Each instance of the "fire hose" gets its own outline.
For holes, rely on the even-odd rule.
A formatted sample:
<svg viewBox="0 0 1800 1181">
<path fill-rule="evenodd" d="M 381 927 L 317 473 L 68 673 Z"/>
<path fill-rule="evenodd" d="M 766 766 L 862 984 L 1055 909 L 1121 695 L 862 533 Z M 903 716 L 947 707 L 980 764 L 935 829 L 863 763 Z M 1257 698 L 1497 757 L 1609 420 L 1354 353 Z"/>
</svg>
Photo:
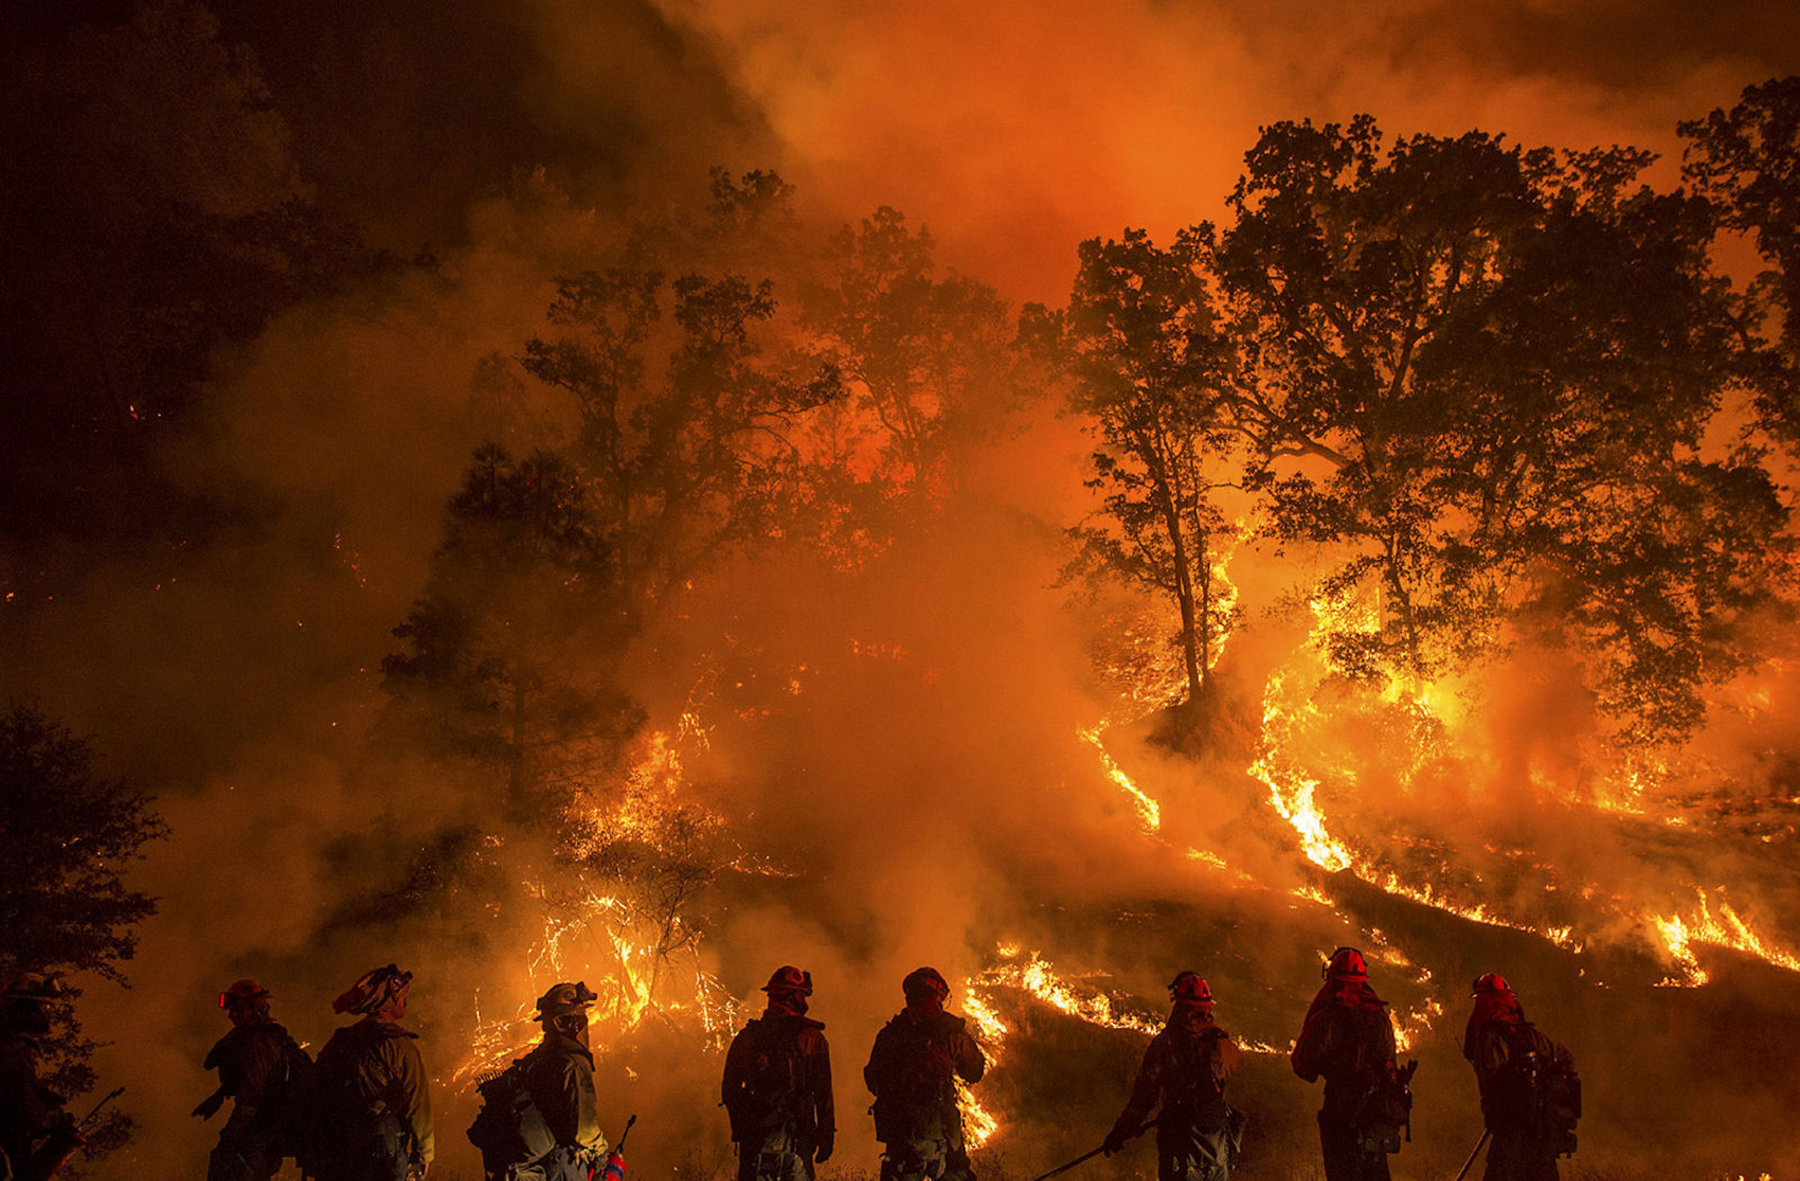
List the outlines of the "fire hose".
<svg viewBox="0 0 1800 1181">
<path fill-rule="evenodd" d="M 1046 1181 L 1106 1152 L 1108 1146 L 1102 1145 L 1075 1158 L 1033 1179 L 1033 1181 Z M 1151 1120 L 1139 1126 L 1127 1139 L 1134 1138 L 1156 1126 L 1159 1120 Z"/>
</svg>

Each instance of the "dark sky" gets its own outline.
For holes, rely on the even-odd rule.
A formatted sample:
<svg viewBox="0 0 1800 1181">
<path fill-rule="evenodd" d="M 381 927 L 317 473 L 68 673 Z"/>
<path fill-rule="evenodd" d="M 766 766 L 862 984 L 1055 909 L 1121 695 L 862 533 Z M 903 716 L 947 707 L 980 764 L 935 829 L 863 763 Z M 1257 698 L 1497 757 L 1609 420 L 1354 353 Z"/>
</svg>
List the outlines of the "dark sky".
<svg viewBox="0 0 1800 1181">
<path fill-rule="evenodd" d="M 1729 102 L 1745 85 L 1800 69 L 1800 16 L 1793 5 L 1766 0 L 1720 7 L 1662 2 L 1464 4 L 1399 0 L 1357 6 L 1237 0 L 1101 0 L 1022 7 L 951 0 L 887 3 L 733 0 L 480 0 L 474 3 L 215 0 L 225 37 L 252 49 L 291 128 L 305 177 L 394 249 L 457 243 L 467 233 L 466 204 L 537 168 L 602 205 L 680 191 L 713 164 L 778 167 L 839 216 L 861 215 L 884 201 L 932 223 L 957 262 L 1038 298 L 1060 294 L 1078 238 L 1139 222 L 1158 230 L 1214 214 L 1258 125 L 1279 118 L 1341 119 L 1366 109 L 1392 130 L 1501 130 L 1527 142 L 1582 146 L 1621 141 L 1670 150 L 1674 122 Z M 112 0 L 90 0 L 28 15 L 26 45 L 83 20 L 107 22 L 127 7 Z"/>
</svg>

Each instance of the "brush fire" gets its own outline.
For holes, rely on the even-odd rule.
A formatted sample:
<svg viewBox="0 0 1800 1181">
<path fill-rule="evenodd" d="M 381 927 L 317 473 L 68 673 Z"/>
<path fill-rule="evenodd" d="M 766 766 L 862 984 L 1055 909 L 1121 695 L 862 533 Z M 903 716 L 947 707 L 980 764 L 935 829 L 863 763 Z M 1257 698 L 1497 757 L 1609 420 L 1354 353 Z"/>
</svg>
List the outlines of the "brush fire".
<svg viewBox="0 0 1800 1181">
<path fill-rule="evenodd" d="M 1012 14 L 951 0 L 888 8 L 536 0 L 444 10 L 150 0 L 24 18 L 7 59 L 8 234 L 0 483 L 0 1178 L 800 1181 L 1723 1178 L 1800 1176 L 1800 529 L 1799 28 L 1787 10 L 1472 13 L 1428 2 L 1282 21 L 1251 5 L 1114 2 Z"/>
</svg>

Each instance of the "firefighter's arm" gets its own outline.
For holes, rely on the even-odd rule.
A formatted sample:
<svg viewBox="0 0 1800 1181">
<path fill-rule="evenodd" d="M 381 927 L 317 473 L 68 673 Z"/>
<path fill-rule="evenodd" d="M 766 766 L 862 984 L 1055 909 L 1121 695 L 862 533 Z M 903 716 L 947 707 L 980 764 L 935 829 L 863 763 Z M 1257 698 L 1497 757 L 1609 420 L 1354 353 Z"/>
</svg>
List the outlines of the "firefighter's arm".
<svg viewBox="0 0 1800 1181">
<path fill-rule="evenodd" d="M 957 1030 L 952 1043 L 952 1055 L 956 1073 L 967 1082 L 973 1083 L 979 1081 L 985 1072 L 986 1062 L 985 1056 L 976 1040 L 966 1029 Z"/>
<path fill-rule="evenodd" d="M 1308 1016 L 1289 1058 L 1295 1075 L 1310 1083 L 1317 1080 L 1329 1055 L 1331 1036 L 1330 1019 L 1327 1010 L 1321 1009 Z"/>
<path fill-rule="evenodd" d="M 209 1119 L 219 1111 L 227 1096 L 225 1089 L 222 1085 L 196 1106 L 190 1114 L 194 1117 Z"/>
<path fill-rule="evenodd" d="M 419 1052 L 409 1039 L 395 1039 L 393 1044 L 400 1046 L 400 1060 L 397 1075 L 401 1118 L 409 1131 L 412 1142 L 412 1157 L 418 1165 L 427 1166 L 433 1161 L 435 1153 L 434 1131 L 429 1084 Z"/>
<path fill-rule="evenodd" d="M 721 1104 L 729 1109 L 743 1092 L 745 1072 L 743 1065 L 745 1051 L 743 1047 L 744 1037 L 740 1034 L 732 1040 L 728 1047 L 721 1078 Z"/>
<path fill-rule="evenodd" d="M 1505 1037 L 1500 1035 L 1491 1023 L 1478 1032 L 1473 1063 L 1479 1083 L 1484 1085 L 1498 1075 L 1510 1058 L 1510 1050 Z"/>
<path fill-rule="evenodd" d="M 881 1081 L 885 1068 L 883 1039 L 886 1033 L 884 1028 L 877 1036 L 872 1046 L 871 1053 L 863 1072 L 866 1088 L 873 1095 L 879 1097 L 881 1090 Z"/>
<path fill-rule="evenodd" d="M 1217 1041 L 1217 1053 L 1214 1064 L 1215 1077 L 1221 1081 L 1229 1078 L 1240 1070 L 1245 1064 L 1246 1056 L 1243 1050 L 1227 1035 L 1222 1034 Z"/>
<path fill-rule="evenodd" d="M 746 1070 L 743 1062 L 748 1052 L 744 1047 L 745 1036 L 740 1033 L 732 1042 L 728 1049 L 721 1081 L 721 1104 L 726 1108 L 731 1132 L 731 1139 L 735 1142 L 742 1138 L 742 1130 L 739 1126 L 739 1112 L 744 1093 Z"/>
</svg>

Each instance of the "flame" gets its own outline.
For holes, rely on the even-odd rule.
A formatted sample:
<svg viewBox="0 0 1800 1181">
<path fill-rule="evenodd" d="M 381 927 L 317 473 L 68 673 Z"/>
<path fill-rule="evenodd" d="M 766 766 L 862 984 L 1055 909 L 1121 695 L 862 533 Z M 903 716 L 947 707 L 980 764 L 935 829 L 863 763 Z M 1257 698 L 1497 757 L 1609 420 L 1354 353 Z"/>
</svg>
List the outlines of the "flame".
<svg viewBox="0 0 1800 1181">
<path fill-rule="evenodd" d="M 1404 878 L 1394 866 L 1334 831 L 1318 797 L 1326 781 L 1356 784 L 1359 772 L 1354 765 L 1335 765 L 1320 754 L 1304 755 L 1319 744 L 1307 740 L 1324 731 L 1329 721 L 1315 704 L 1314 692 L 1330 674 L 1325 648 L 1332 633 L 1375 631 L 1379 625 L 1379 610 L 1365 598 L 1318 595 L 1310 603 L 1315 626 L 1296 658 L 1271 673 L 1265 684 L 1262 736 L 1248 773 L 1265 787 L 1267 804 L 1291 828 L 1308 865 L 1327 875 L 1346 872 L 1381 891 L 1479 924 L 1530 933 L 1580 955 L 1590 940 L 1571 923 L 1524 919 L 1432 881 Z M 1576 892 L 1599 929 L 1645 929 L 1675 971 L 1662 985 L 1699 986 L 1710 979 L 1695 954 L 1701 944 L 1731 949 L 1800 974 L 1800 956 L 1757 930 L 1729 903 L 1699 889 L 1697 908 L 1671 910 L 1638 902 L 1589 882 Z M 1451 743 L 1470 713 L 1467 699 L 1441 683 L 1394 677 L 1375 698 L 1416 718 L 1411 764 L 1396 771 L 1402 790 L 1410 791 L 1415 776 L 1435 757 L 1469 758 Z M 1657 752 L 1637 752 L 1616 761 L 1580 798 L 1563 798 L 1565 804 L 1619 817 L 1649 816 L 1651 799 L 1675 778 L 1667 759 Z M 1293 889 L 1295 897 L 1337 909 L 1315 883 Z M 1489 842 L 1488 851 L 1522 864 L 1530 851 L 1500 848 Z M 1689 817 L 1673 814 L 1654 818 L 1670 828 L 1693 828 Z M 1554 868 L 1539 862 L 1530 867 L 1548 875 Z"/>
<path fill-rule="evenodd" d="M 1651 920 L 1669 956 L 1684 974 L 1681 980 L 1665 979 L 1663 985 L 1699 986 L 1708 982 L 1710 976 L 1699 964 L 1692 945 L 1703 944 L 1742 952 L 1789 971 L 1800 972 L 1800 956 L 1771 944 L 1748 924 L 1729 903 L 1719 899 L 1715 915 L 1712 901 L 1704 890 L 1697 890 L 1699 910 L 1685 918 L 1678 915 L 1656 916 Z"/>
<path fill-rule="evenodd" d="M 569 866 L 554 879 L 534 878 L 522 883 L 523 893 L 544 909 L 543 928 L 523 957 L 521 987 L 508 1015 L 484 1018 L 478 998 L 472 1050 L 452 1076 L 464 1088 L 500 1069 L 536 1040 L 535 997 L 557 980 L 584 979 L 599 995 L 589 1019 L 595 1045 L 621 1040 L 653 1016 L 690 1028 L 707 1046 L 719 1049 L 737 1028 L 744 1004 L 700 965 L 697 934 L 686 927 L 680 908 L 651 913 L 643 899 L 629 896 L 630 874 L 610 879 L 587 868 L 590 861 L 621 847 L 642 846 L 656 856 L 691 860 L 695 844 L 718 847 L 722 868 L 767 875 L 783 871 L 747 854 L 723 837 L 723 818 L 683 798 L 683 749 L 705 749 L 709 734 L 692 710 L 683 715 L 675 734 L 657 730 L 646 736 L 640 757 L 623 775 L 615 802 L 574 804 L 565 815 L 560 855 Z"/>
<path fill-rule="evenodd" d="M 1061 973 L 1036 950 L 1022 954 L 1015 945 L 1003 945 L 998 951 L 1001 961 L 965 981 L 963 992 L 965 1010 L 976 1023 L 995 1061 L 1000 1060 L 1001 1049 L 1010 1030 L 993 1005 L 993 992 L 1005 989 L 1016 990 L 1067 1016 L 1096 1027 L 1153 1036 L 1164 1028 L 1162 1017 L 1126 1007 L 1115 995 L 1088 988 Z M 1233 1035 L 1240 1048 L 1253 1053 L 1288 1053 L 1292 1047 L 1280 1048 L 1261 1040 Z"/>
<path fill-rule="evenodd" d="M 1415 1048 L 1423 1038 L 1433 1030 L 1436 1020 L 1444 1014 L 1444 1006 L 1434 998 L 1426 1000 L 1419 1009 L 1408 1012 L 1395 1011 L 1394 1029 L 1396 1052 L 1405 1053 Z"/>
<path fill-rule="evenodd" d="M 1161 826 L 1161 812 L 1159 803 L 1141 789 L 1131 777 L 1119 767 L 1102 742 L 1101 734 L 1106 722 L 1078 731 L 1081 740 L 1094 748 L 1100 758 L 1107 777 L 1130 797 L 1138 813 L 1141 825 L 1147 833 L 1157 833 Z"/>
<path fill-rule="evenodd" d="M 967 1086 L 958 1079 L 957 1084 L 957 1103 L 963 1119 L 965 1146 L 968 1150 L 978 1150 L 985 1147 L 1000 1131 L 1000 1122 L 981 1105 Z"/>
<path fill-rule="evenodd" d="M 1262 734 L 1257 755 L 1247 772 L 1267 788 L 1269 805 L 1292 828 L 1309 863 L 1327 873 L 1347 872 L 1385 892 L 1480 924 L 1531 933 L 1576 952 L 1583 948 L 1571 926 L 1526 922 L 1500 913 L 1482 902 L 1456 899 L 1431 883 L 1411 883 L 1332 833 L 1316 795 L 1323 781 L 1300 766 L 1295 753 L 1303 748 L 1302 734 L 1317 729 L 1322 719 L 1310 696 L 1296 704 L 1288 672 L 1277 669 L 1265 685 Z M 1371 607 L 1351 601 L 1317 596 L 1310 603 L 1316 620 L 1308 645 L 1316 660 L 1330 632 L 1374 631 L 1379 620 Z M 1380 698 L 1389 704 L 1404 703 L 1424 721 L 1439 723 L 1436 711 L 1460 700 L 1443 686 L 1396 678 L 1384 690 Z M 1313 890 L 1298 895 L 1319 902 L 1323 897 Z M 1346 780 L 1355 778 L 1349 769 L 1335 771 Z"/>
<path fill-rule="evenodd" d="M 1150 1034 L 1158 1032 L 1163 1025 L 1160 1021 L 1145 1015 L 1120 1009 L 1113 998 L 1106 994 L 1081 990 L 1058 974 L 1053 966 L 1034 951 L 1022 962 L 1006 962 L 987 969 L 966 983 L 964 990 L 965 996 L 979 996 L 978 989 L 1012 988 L 1028 994 L 1042 1003 L 1086 1023 L 1112 1029 L 1123 1029 Z M 1002 1024 L 1001 1033 L 1003 1039 L 1005 1030 Z"/>
<path fill-rule="evenodd" d="M 1304 774 L 1284 752 L 1294 749 L 1293 734 L 1303 718 L 1316 718 L 1317 710 L 1309 701 L 1297 714 L 1285 702 L 1286 675 L 1278 671 L 1271 675 L 1265 689 L 1262 740 L 1257 758 L 1247 772 L 1268 787 L 1270 805 L 1295 830 L 1308 861 L 1330 873 L 1353 867 L 1355 859 L 1349 848 L 1329 834 L 1315 795 L 1321 781 Z"/>
<path fill-rule="evenodd" d="M 1102 769 L 1109 780 L 1122 789 L 1131 800 L 1140 820 L 1140 826 L 1145 836 L 1165 844 L 1161 836 L 1161 804 L 1139 785 L 1116 761 L 1105 747 L 1102 735 L 1113 723 L 1110 719 L 1103 719 L 1098 724 L 1076 731 L 1081 740 L 1093 748 L 1100 757 Z M 1201 863 L 1216 871 L 1232 874 L 1240 883 L 1253 886 L 1261 885 L 1255 879 L 1239 870 L 1234 870 L 1222 856 L 1215 852 L 1189 846 L 1181 854 L 1189 860 Z"/>
</svg>

